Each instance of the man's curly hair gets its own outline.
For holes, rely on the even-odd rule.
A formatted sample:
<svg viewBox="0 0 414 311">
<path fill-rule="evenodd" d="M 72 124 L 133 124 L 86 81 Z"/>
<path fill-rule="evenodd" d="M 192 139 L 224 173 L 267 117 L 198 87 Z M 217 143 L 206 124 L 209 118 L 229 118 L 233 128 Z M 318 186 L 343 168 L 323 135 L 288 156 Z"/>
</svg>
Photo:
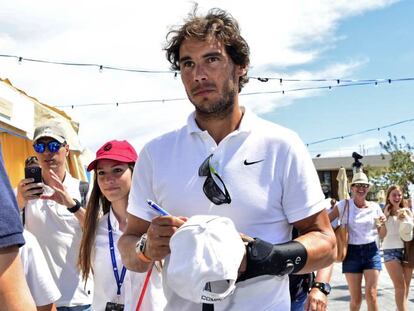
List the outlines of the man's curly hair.
<svg viewBox="0 0 414 311">
<path fill-rule="evenodd" d="M 216 8 L 209 10 L 206 16 L 197 16 L 197 5 L 193 10 L 185 21 L 184 25 L 179 26 L 175 29 L 170 30 L 166 36 L 167 42 L 165 48 L 167 60 L 171 63 L 171 70 L 180 70 L 179 58 L 180 60 L 179 50 L 182 43 L 185 39 L 189 39 L 206 40 L 210 38 L 215 38 L 224 44 L 227 53 L 231 58 L 234 64 L 246 68 L 246 74 L 240 77 L 239 82 L 239 93 L 246 82 L 248 82 L 247 71 L 250 62 L 249 55 L 249 47 L 246 41 L 240 34 L 240 30 L 237 22 L 230 14 L 223 10 Z"/>
</svg>

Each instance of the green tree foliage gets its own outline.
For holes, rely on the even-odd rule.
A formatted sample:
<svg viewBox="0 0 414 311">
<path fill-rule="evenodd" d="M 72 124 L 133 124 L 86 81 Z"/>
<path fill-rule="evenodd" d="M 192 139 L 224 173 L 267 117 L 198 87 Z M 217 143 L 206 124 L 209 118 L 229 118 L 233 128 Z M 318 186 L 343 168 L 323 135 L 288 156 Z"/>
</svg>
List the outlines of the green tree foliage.
<svg viewBox="0 0 414 311">
<path fill-rule="evenodd" d="M 385 143 L 381 142 L 380 143 L 381 148 L 391 156 L 390 165 L 388 169 L 380 175 L 377 173 L 374 178 L 374 184 L 380 188 L 385 189 L 392 185 L 398 185 L 402 187 L 406 196 L 408 195 L 408 187 L 410 183 L 414 183 L 414 157 L 412 156 L 413 146 L 407 142 L 405 136 L 398 137 L 390 132 L 388 134 L 388 139 Z"/>
</svg>

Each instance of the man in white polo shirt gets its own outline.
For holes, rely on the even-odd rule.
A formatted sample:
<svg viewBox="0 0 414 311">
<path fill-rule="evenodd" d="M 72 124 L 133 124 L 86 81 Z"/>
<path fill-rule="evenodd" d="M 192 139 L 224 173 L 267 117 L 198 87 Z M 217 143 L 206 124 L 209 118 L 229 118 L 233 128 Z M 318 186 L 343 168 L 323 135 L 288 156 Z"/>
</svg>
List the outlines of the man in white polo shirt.
<svg viewBox="0 0 414 311">
<path fill-rule="evenodd" d="M 249 63 L 249 47 L 240 34 L 237 22 L 225 11 L 213 9 L 205 16 L 196 16 L 196 12 L 180 27 L 170 32 L 166 52 L 173 69 L 180 70 L 182 80 L 189 99 L 196 109 L 188 118 L 187 125 L 178 130 L 166 134 L 148 143 L 141 152 L 140 160 L 135 168 L 129 201 L 127 230 L 118 245 L 125 265 L 132 270 L 145 272 L 152 262 L 166 258 L 170 254 L 169 242 L 172 235 L 186 220 L 189 216 L 207 214 L 229 217 L 233 221 L 238 231 L 256 239 L 250 239 L 246 247 L 246 253 L 239 270 L 240 274 L 234 293 L 222 301 L 202 305 L 184 299 L 172 291 L 167 293 L 167 310 L 289 310 L 290 306 L 288 273 L 307 273 L 332 264 L 335 250 L 335 239 L 323 203 L 324 198 L 316 172 L 305 146 L 296 134 L 287 129 L 261 119 L 244 107 L 240 106 L 238 94 L 247 80 L 247 71 Z M 160 217 L 145 205 L 147 199 L 155 201 L 172 215 Z M 301 236 L 291 242 L 292 224 L 301 232 Z"/>
<path fill-rule="evenodd" d="M 42 170 L 42 183 L 34 183 L 33 178 L 21 180 L 17 189 L 17 199 L 19 208 L 25 208 L 25 226 L 37 239 L 43 252 L 54 280 L 61 293 L 61 298 L 55 302 L 59 311 L 80 311 L 89 310 L 92 299 L 92 279 L 88 280 L 86 287 L 82 280 L 77 264 L 78 253 L 82 231 L 81 224 L 84 218 L 85 210 L 81 205 L 80 181 L 72 177 L 66 170 L 66 158 L 69 153 L 69 147 L 63 129 L 54 123 L 49 123 L 35 129 L 33 147 Z"/>
</svg>

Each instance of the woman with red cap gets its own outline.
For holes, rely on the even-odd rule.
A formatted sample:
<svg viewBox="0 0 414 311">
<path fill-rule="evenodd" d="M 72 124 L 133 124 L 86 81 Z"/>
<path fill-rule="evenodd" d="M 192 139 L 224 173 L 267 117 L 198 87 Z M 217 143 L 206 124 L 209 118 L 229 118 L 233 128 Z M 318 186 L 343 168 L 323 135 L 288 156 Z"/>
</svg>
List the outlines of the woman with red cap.
<svg viewBox="0 0 414 311">
<path fill-rule="evenodd" d="M 138 157 L 134 148 L 126 141 L 113 140 L 106 143 L 96 152 L 96 159 L 89 164 L 87 171 L 94 171 L 94 182 L 89 201 L 87 205 L 82 239 L 79 254 L 79 264 L 84 280 L 87 280 L 89 273 L 93 272 L 94 280 L 94 292 L 92 310 L 163 310 L 165 303 L 165 298 L 163 294 L 160 274 L 154 266 L 148 273 L 139 273 L 128 271 L 123 267 L 120 254 L 117 248 L 117 243 L 127 224 L 127 213 L 128 197 L 130 189 L 133 169 Z"/>
</svg>

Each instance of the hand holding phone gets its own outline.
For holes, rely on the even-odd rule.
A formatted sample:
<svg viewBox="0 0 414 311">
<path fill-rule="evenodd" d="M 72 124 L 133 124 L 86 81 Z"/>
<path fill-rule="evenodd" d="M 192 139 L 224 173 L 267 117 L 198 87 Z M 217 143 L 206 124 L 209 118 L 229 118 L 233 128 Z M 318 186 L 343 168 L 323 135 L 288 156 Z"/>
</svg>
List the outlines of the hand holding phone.
<svg viewBox="0 0 414 311">
<path fill-rule="evenodd" d="M 30 178 L 34 179 L 34 181 L 30 183 L 42 183 L 42 175 L 41 168 L 38 166 L 33 166 L 31 167 L 26 167 L 25 170 L 25 179 Z M 43 188 L 41 187 L 35 187 L 30 189 L 31 190 L 35 190 L 37 191 L 32 194 L 35 195 L 40 196 L 43 192 Z"/>
</svg>

